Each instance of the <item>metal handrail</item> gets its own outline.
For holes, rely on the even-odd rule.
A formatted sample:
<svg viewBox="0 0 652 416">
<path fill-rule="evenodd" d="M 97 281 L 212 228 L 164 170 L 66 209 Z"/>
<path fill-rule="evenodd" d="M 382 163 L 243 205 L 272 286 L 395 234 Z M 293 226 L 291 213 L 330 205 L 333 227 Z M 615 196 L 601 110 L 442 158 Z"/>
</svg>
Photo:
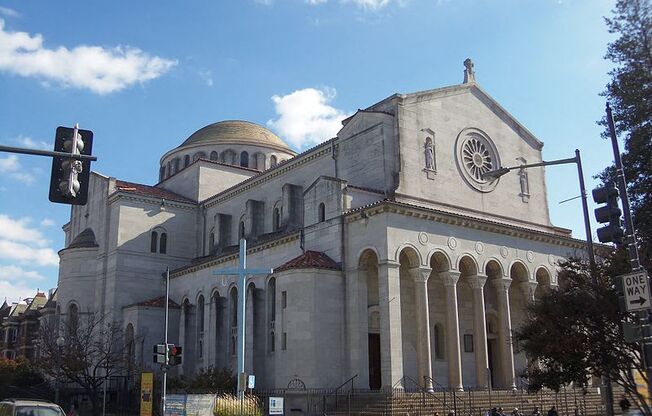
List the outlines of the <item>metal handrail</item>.
<svg viewBox="0 0 652 416">
<path fill-rule="evenodd" d="M 451 406 L 446 406 L 446 392 L 450 393 L 453 399 L 453 410 L 457 415 L 457 406 L 458 400 L 462 405 L 462 409 L 467 408 L 466 402 L 462 399 L 457 397 L 457 391 L 453 388 L 448 387 L 444 386 L 436 381 L 430 376 L 424 376 L 424 384 L 428 384 L 429 381 L 432 385 L 440 388 L 444 393 L 444 405 L 449 411 Z M 471 414 L 471 409 L 469 404 L 468 410 Z"/>
<path fill-rule="evenodd" d="M 323 396 L 323 403 L 322 407 L 323 407 L 322 411 L 325 416 L 326 414 L 326 406 L 327 398 L 334 396 L 335 398 L 335 407 L 338 408 L 338 403 L 339 391 L 344 387 L 350 383 L 351 387 L 348 393 L 349 398 L 353 394 L 354 386 L 353 381 L 358 377 L 358 373 L 354 375 L 345 381 L 340 385 L 327 394 Z"/>
</svg>

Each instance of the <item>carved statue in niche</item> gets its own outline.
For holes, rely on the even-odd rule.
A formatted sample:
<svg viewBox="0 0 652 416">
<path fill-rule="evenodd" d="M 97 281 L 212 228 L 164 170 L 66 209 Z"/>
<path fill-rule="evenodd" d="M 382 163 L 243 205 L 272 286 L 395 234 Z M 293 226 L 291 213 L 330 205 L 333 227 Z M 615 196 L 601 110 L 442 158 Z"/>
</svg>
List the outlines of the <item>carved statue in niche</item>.
<svg viewBox="0 0 652 416">
<path fill-rule="evenodd" d="M 529 186 L 529 181 L 528 174 L 526 169 L 519 169 L 518 173 L 520 185 L 520 191 L 521 189 L 520 196 L 522 197 L 522 201 L 527 203 L 530 197 Z M 524 158 L 520 157 L 516 159 L 522 164 L 527 164 L 527 162 Z"/>
<path fill-rule="evenodd" d="M 425 160 L 425 169 L 433 171 L 435 170 L 435 159 L 434 148 L 432 140 L 430 137 L 426 137 L 424 148 Z"/>
</svg>

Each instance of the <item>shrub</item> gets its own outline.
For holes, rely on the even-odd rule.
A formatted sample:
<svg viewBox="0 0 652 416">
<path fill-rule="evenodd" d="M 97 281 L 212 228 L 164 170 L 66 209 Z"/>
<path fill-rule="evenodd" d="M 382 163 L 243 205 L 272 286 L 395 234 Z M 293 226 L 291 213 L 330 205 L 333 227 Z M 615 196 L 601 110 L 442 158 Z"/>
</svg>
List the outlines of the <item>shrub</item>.
<svg viewBox="0 0 652 416">
<path fill-rule="evenodd" d="M 221 394 L 216 397 L 214 414 L 217 416 L 263 416 L 260 399 L 254 396 L 246 395 L 243 400 L 242 407 L 242 412 L 240 412 L 240 402 L 237 396 L 229 394 Z"/>
</svg>

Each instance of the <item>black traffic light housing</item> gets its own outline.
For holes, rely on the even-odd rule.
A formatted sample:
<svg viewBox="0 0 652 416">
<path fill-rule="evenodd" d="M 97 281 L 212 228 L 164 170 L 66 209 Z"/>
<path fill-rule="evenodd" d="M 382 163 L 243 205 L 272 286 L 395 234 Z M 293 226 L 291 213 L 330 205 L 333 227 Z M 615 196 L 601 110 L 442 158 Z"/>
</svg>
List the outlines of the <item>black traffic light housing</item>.
<svg viewBox="0 0 652 416">
<path fill-rule="evenodd" d="M 53 156 L 49 197 L 51 202 L 75 205 L 85 205 L 87 201 L 90 175 L 90 160 L 83 161 L 70 158 Z M 86 155 L 92 155 L 93 131 L 60 126 L 56 130 L 54 151 Z M 77 130 L 77 138 L 73 137 Z"/>
<path fill-rule="evenodd" d="M 598 204 L 607 204 L 594 210 L 596 220 L 600 223 L 609 223 L 603 227 L 597 229 L 598 240 L 603 243 L 612 242 L 618 246 L 622 245 L 624 234 L 621 218 L 622 212 L 618 204 L 619 193 L 617 189 L 611 182 L 604 186 L 594 189 L 592 192 L 594 202 Z"/>
</svg>

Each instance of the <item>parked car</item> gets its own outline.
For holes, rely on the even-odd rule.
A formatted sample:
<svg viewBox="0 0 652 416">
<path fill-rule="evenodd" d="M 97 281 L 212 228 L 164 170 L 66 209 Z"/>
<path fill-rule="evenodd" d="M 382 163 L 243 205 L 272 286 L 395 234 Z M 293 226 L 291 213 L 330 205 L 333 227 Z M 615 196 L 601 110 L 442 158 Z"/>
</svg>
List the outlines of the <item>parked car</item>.
<svg viewBox="0 0 652 416">
<path fill-rule="evenodd" d="M 27 399 L 7 399 L 0 401 L 0 416 L 66 416 L 64 411 L 56 404 L 45 400 Z"/>
</svg>

